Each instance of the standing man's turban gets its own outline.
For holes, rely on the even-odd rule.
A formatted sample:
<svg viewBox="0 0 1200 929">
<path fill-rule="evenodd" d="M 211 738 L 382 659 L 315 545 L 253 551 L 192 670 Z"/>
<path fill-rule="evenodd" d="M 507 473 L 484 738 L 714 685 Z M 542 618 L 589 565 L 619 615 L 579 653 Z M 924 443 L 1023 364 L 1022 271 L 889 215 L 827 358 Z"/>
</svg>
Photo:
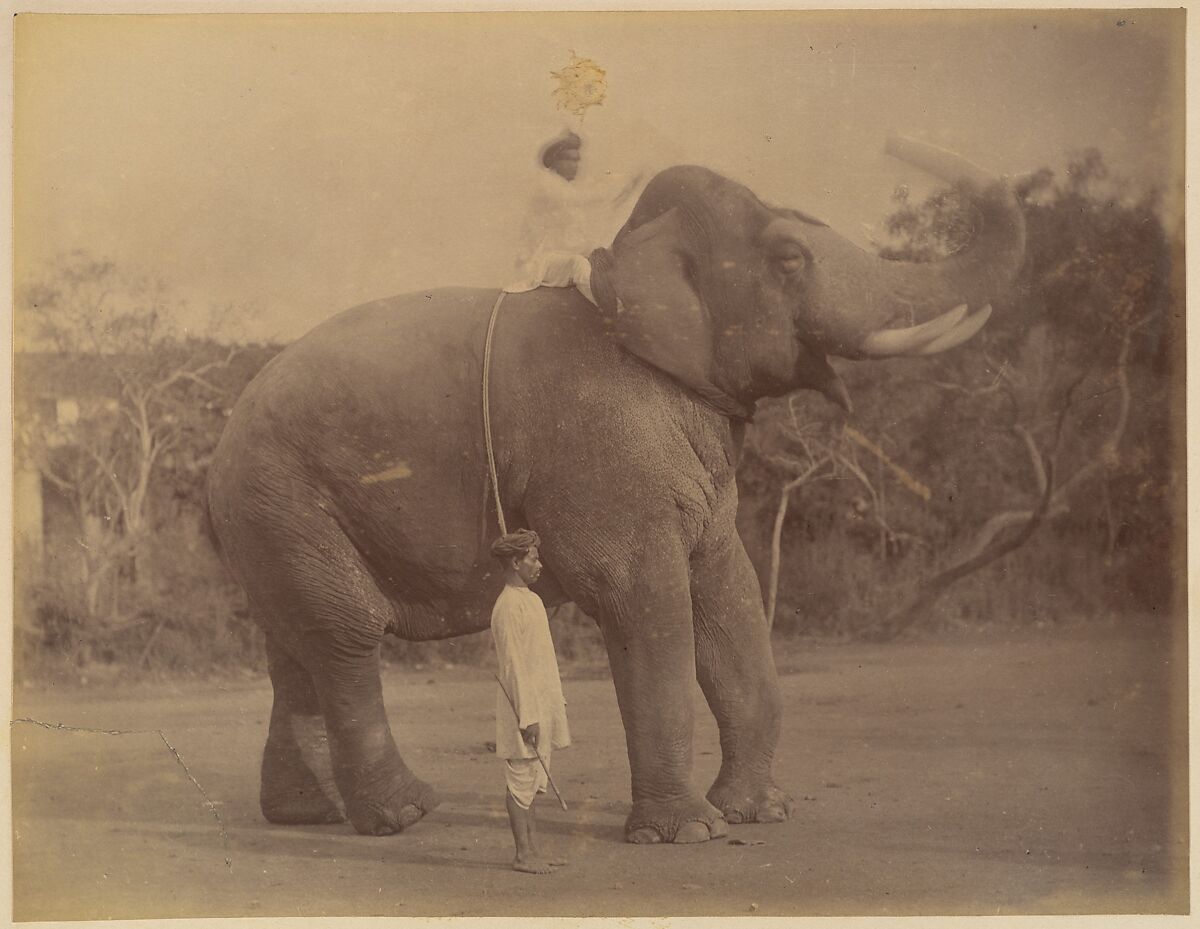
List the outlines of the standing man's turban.
<svg viewBox="0 0 1200 929">
<path fill-rule="evenodd" d="M 530 549 L 541 544 L 539 535 L 533 530 L 521 529 L 504 535 L 495 540 L 491 547 L 491 552 L 494 557 L 505 562 L 513 558 L 524 558 Z"/>
</svg>

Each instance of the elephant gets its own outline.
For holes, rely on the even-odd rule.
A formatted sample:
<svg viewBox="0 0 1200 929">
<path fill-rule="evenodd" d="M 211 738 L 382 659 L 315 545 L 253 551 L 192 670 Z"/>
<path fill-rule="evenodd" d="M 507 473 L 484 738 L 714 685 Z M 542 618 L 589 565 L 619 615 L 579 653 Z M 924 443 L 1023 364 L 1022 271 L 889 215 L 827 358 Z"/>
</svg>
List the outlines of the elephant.
<svg viewBox="0 0 1200 929">
<path fill-rule="evenodd" d="M 781 702 L 758 578 L 735 527 L 738 454 L 756 401 L 808 388 L 846 407 L 850 400 L 828 357 L 865 360 L 948 350 L 976 333 L 1024 259 L 1022 212 L 1008 184 L 953 154 L 906 139 L 892 139 L 889 152 L 966 190 L 977 220 L 973 242 L 943 261 L 891 262 L 858 247 L 806 213 L 767 204 L 744 186 L 700 165 L 671 166 L 650 179 L 611 245 L 589 255 L 594 306 L 575 288 L 548 288 L 507 295 L 492 319 L 499 290 L 451 287 L 381 299 L 334 315 L 275 356 L 247 387 L 231 412 L 209 469 L 206 504 L 214 537 L 264 634 L 273 702 L 261 767 L 260 809 L 270 823 L 350 823 L 362 835 L 403 832 L 436 807 L 439 796 L 403 762 L 384 708 L 380 676 L 382 635 L 423 642 L 487 630 L 503 577 L 488 548 L 500 531 L 490 483 L 481 389 L 489 321 L 489 417 L 498 499 L 508 524 L 537 531 L 545 570 L 535 589 L 549 606 L 571 600 L 598 624 L 610 663 L 632 776 L 625 838 L 634 843 L 692 843 L 726 835 L 729 824 L 786 821 L 793 801 L 774 780 L 773 758 L 780 731 Z M 706 792 L 692 781 L 693 685 L 697 680 L 718 726 L 722 763 Z"/>
</svg>

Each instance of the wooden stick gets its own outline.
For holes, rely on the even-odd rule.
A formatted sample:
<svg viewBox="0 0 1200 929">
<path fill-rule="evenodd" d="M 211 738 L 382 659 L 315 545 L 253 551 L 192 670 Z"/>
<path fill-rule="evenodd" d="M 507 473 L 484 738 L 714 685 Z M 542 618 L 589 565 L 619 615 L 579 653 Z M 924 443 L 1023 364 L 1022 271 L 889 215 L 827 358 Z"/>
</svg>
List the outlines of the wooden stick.
<svg viewBox="0 0 1200 929">
<path fill-rule="evenodd" d="M 567 811 L 568 807 L 554 782 L 547 765 L 544 759 L 536 747 L 532 747 L 536 756 L 546 774 L 548 782 L 554 793 L 563 811 Z M 494 673 L 493 675 L 497 681 L 516 717 L 519 729 L 519 713 L 516 706 L 508 692 L 504 686 L 498 675 Z"/>
</svg>

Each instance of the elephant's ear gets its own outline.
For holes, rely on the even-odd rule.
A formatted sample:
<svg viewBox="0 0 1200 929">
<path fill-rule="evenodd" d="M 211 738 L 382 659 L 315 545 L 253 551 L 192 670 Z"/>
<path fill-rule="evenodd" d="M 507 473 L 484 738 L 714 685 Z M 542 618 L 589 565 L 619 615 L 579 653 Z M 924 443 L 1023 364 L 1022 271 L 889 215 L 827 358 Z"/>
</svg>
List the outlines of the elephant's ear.
<svg viewBox="0 0 1200 929">
<path fill-rule="evenodd" d="M 708 310 L 690 281 L 679 208 L 673 208 L 634 228 L 627 226 L 620 231 L 609 253 L 593 254 L 593 287 L 612 334 L 630 352 L 703 394 L 712 390 L 711 378 L 713 337 Z"/>
</svg>

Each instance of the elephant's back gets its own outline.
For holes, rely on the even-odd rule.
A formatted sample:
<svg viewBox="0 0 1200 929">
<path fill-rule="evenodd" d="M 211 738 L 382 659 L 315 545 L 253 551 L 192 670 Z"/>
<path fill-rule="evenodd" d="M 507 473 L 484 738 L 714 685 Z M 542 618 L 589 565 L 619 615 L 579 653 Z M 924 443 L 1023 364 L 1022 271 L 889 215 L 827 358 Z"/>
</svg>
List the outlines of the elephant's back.
<svg viewBox="0 0 1200 929">
<path fill-rule="evenodd" d="M 318 537 L 324 510 L 384 577 L 422 575 L 409 561 L 430 544 L 472 537 L 471 527 L 485 498 L 485 465 L 473 437 L 482 433 L 480 402 L 483 343 L 495 291 L 456 289 L 404 295 L 353 308 L 327 320 L 276 356 L 244 391 L 230 417 L 209 469 L 209 510 L 218 538 L 225 549 L 275 534 L 283 547 L 304 543 L 296 534 Z M 477 559 L 473 551 L 442 559 L 441 571 L 466 572 Z"/>
<path fill-rule="evenodd" d="M 307 455 L 320 451 L 311 444 L 312 433 L 323 427 L 327 435 L 344 433 L 357 436 L 388 429 L 389 420 L 446 415 L 456 406 L 456 395 L 480 370 L 488 313 L 495 291 L 458 289 L 412 293 L 379 300 L 341 312 L 313 329 L 274 357 L 242 393 L 225 432 L 230 439 L 249 429 L 259 438 L 283 445 L 297 439 Z M 444 390 L 436 404 L 432 398 L 440 386 L 457 388 L 447 395 Z"/>
<path fill-rule="evenodd" d="M 462 438 L 479 430 L 478 400 L 484 337 L 494 291 L 457 289 L 401 295 L 349 309 L 327 320 L 274 357 L 243 392 L 230 415 L 209 471 L 210 501 L 214 506 L 273 496 L 281 486 L 293 495 L 308 492 L 352 511 L 397 502 L 375 500 L 405 492 L 415 482 L 390 479 L 388 474 L 411 476 L 435 460 L 449 474 L 459 465 L 467 473 L 478 466 Z"/>
<path fill-rule="evenodd" d="M 499 292 L 491 289 L 448 288 L 391 297 L 349 309 L 320 324 L 269 362 L 238 399 L 215 456 L 213 471 L 250 470 L 258 460 L 268 469 L 287 461 L 292 473 L 330 490 L 347 481 L 431 461 L 453 471 L 458 463 L 473 475 L 479 468 L 482 449 L 482 372 L 488 323 Z M 497 322 L 492 358 L 493 422 L 510 437 L 515 429 L 541 444 L 554 435 L 558 406 L 578 407 L 578 416 L 602 415 L 614 408 L 613 393 L 646 396 L 652 376 L 604 335 L 596 309 L 574 290 L 542 288 L 528 293 L 506 295 Z"/>
<path fill-rule="evenodd" d="M 404 386 L 407 381 L 427 376 L 430 370 L 445 370 L 448 362 L 452 369 L 482 356 L 488 311 L 498 293 L 494 291 L 460 288 L 411 293 L 387 298 L 348 309 L 323 322 L 280 353 L 262 373 L 257 389 L 267 392 L 282 390 L 292 397 L 296 391 L 326 394 L 332 387 L 372 393 L 384 378 L 392 388 Z"/>
<path fill-rule="evenodd" d="M 386 429 L 401 421 L 412 427 L 451 433 L 460 426 L 459 417 L 469 411 L 473 422 L 480 414 L 483 364 L 488 323 L 500 291 L 474 288 L 445 288 L 390 297 L 344 311 L 321 324 L 276 356 L 244 392 L 239 404 L 251 418 L 267 420 L 278 435 L 295 428 L 307 439 L 315 422 L 353 433 Z M 596 310 L 573 290 L 543 288 L 524 294 L 506 294 L 496 328 L 492 381 L 500 390 L 514 366 L 533 379 L 549 385 L 562 380 L 564 373 L 577 371 L 580 362 L 607 368 L 619 351 L 601 332 Z"/>
<path fill-rule="evenodd" d="M 242 393 L 228 422 L 210 470 L 210 492 L 227 498 L 274 493 L 268 482 L 308 485 L 355 515 L 411 509 L 412 501 L 457 494 L 482 506 L 486 473 L 483 455 L 482 376 L 485 337 L 497 290 L 454 288 L 411 293 L 355 307 L 330 318 L 277 355 Z M 580 358 L 593 365 L 614 348 L 600 333 L 594 309 L 574 291 L 542 289 L 530 293 L 507 295 L 497 325 L 492 377 L 497 418 L 507 419 L 505 396 L 516 370 L 544 384 L 543 396 L 555 395 L 548 385 L 562 382 L 551 369 L 576 370 Z"/>
</svg>

